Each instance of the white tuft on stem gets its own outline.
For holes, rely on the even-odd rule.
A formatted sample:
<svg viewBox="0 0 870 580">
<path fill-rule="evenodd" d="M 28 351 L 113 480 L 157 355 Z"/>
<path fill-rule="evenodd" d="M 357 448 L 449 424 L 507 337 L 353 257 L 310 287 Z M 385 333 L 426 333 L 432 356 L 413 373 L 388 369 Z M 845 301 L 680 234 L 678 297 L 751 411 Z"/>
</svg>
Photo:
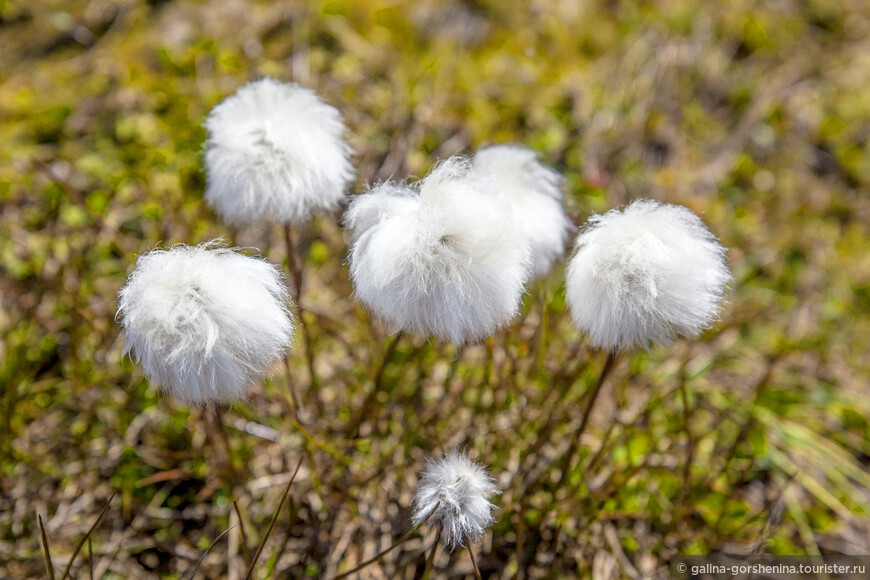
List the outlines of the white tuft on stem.
<svg viewBox="0 0 870 580">
<path fill-rule="evenodd" d="M 521 235 L 526 237 L 532 249 L 534 269 L 536 277 L 545 277 L 551 270 L 554 262 L 564 254 L 567 242 L 574 228 L 562 205 L 563 178 L 558 172 L 540 162 L 535 151 L 517 145 L 498 145 L 485 148 L 475 154 L 472 161 L 474 170 L 483 175 L 494 179 L 499 193 L 513 210 L 514 222 Z"/>
<path fill-rule="evenodd" d="M 356 297 L 376 315 L 402 331 L 433 335 L 444 341 L 459 344 L 480 341 L 508 322 L 517 313 L 525 284 L 531 272 L 531 251 L 527 240 L 515 234 L 510 210 L 495 191 L 493 181 L 478 176 L 465 158 L 453 157 L 437 165 L 426 177 L 410 186 L 387 182 L 354 199 L 346 217 L 346 226 L 353 241 L 349 257 L 350 269 Z"/>
<path fill-rule="evenodd" d="M 266 78 L 246 84 L 211 111 L 205 123 L 208 134 L 205 153 L 207 180 L 206 199 L 229 224 L 248 224 L 261 222 L 298 224 L 308 221 L 313 213 L 335 211 L 345 198 L 345 190 L 355 174 L 350 161 L 350 148 L 342 138 L 346 130 L 338 110 L 320 100 L 314 91 L 297 85 Z"/>
<path fill-rule="evenodd" d="M 194 247 L 184 246 L 154 250 L 138 257 L 136 268 L 119 294 L 118 318 L 125 334 L 125 350 L 141 365 L 144 372 L 157 386 L 187 403 L 202 405 L 219 402 L 231 402 L 245 397 L 252 383 L 261 379 L 271 365 L 282 358 L 293 339 L 295 321 L 288 309 L 287 290 L 280 272 L 265 260 L 245 256 L 231 249 L 219 247 L 219 241 Z"/>
<path fill-rule="evenodd" d="M 495 521 L 492 513 L 497 507 L 490 502 L 491 497 L 497 493 L 493 479 L 485 468 L 461 451 L 454 450 L 440 460 L 427 460 L 413 502 L 412 522 L 417 526 L 428 517 L 431 525 L 439 525 L 442 530 L 441 537 L 445 545 L 451 549 L 477 541 Z"/>
<path fill-rule="evenodd" d="M 574 324 L 587 335 L 594 346 L 610 350 L 647 347 L 651 344 L 669 344 L 679 336 L 695 337 L 717 320 L 730 274 L 725 259 L 725 251 L 699 217 L 685 207 L 660 203 L 650 200 L 637 200 L 622 211 L 614 210 L 592 217 L 578 236 L 575 253 L 567 268 L 566 293 Z"/>
</svg>

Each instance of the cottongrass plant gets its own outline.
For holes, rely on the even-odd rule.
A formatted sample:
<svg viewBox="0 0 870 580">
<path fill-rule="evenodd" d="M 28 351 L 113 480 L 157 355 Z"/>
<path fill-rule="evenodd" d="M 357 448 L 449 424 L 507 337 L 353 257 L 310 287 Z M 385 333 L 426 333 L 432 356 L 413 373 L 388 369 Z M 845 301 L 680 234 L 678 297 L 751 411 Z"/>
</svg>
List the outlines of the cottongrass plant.
<svg viewBox="0 0 870 580">
<path fill-rule="evenodd" d="M 575 227 L 562 206 L 563 178 L 558 172 L 540 162 L 536 153 L 530 149 L 517 145 L 498 145 L 485 148 L 477 152 L 472 159 L 473 169 L 479 173 L 494 180 L 499 193 L 512 209 L 515 226 L 519 234 L 527 239 L 531 247 L 535 276 L 541 278 L 549 274 L 555 261 L 563 255 L 570 235 Z"/>
<path fill-rule="evenodd" d="M 457 547 L 469 546 L 469 552 L 477 577 L 481 576 L 470 545 L 478 541 L 495 521 L 492 513 L 497 507 L 489 501 L 497 492 L 494 481 L 487 469 L 469 457 L 464 451 L 453 450 L 440 460 L 427 459 L 414 497 L 412 522 L 417 526 L 428 520 L 432 526 L 437 526 L 437 538 L 430 555 L 430 563 L 437 548 L 438 538 L 452 551 Z"/>
<path fill-rule="evenodd" d="M 453 450 L 440 460 L 427 459 L 414 497 L 412 522 L 417 526 L 432 514 L 431 523 L 442 528 L 441 539 L 450 550 L 478 541 L 495 520 L 491 513 L 497 508 L 489 501 L 497 492 L 492 478 L 486 468 L 469 457 L 465 451 Z"/>
<path fill-rule="evenodd" d="M 606 362 L 594 386 L 562 467 L 562 480 L 566 476 L 597 397 L 616 360 L 617 352 L 654 345 L 669 345 L 678 337 L 695 338 L 718 319 L 730 273 L 725 258 L 726 251 L 698 216 L 685 207 L 640 198 L 622 210 L 616 209 L 591 217 L 577 238 L 576 250 L 568 266 L 566 278 L 566 296 L 574 324 L 588 337 L 592 346 L 608 351 Z"/>
<path fill-rule="evenodd" d="M 291 228 L 309 221 L 314 214 L 336 211 L 345 199 L 345 193 L 355 174 L 350 158 L 352 151 L 344 139 L 346 129 L 339 111 L 321 100 L 313 90 L 291 83 L 282 83 L 269 77 L 245 85 L 211 111 L 205 123 L 208 134 L 204 155 L 207 175 L 206 201 L 215 208 L 225 222 L 237 225 L 266 223 L 283 225 L 288 264 L 295 299 L 302 319 L 303 256 L 298 255 Z M 304 347 L 314 397 L 318 404 L 314 349 L 308 325 L 302 323 Z M 298 407 L 294 390 L 290 388 L 295 403 Z"/>
<path fill-rule="evenodd" d="M 470 545 L 480 539 L 495 520 L 491 512 L 498 508 L 489 501 L 498 492 L 487 469 L 469 457 L 464 451 L 453 450 L 440 460 L 427 459 L 412 503 L 412 529 L 385 550 L 350 570 L 337 575 L 335 580 L 350 576 L 382 558 L 407 540 L 418 530 L 428 524 L 437 527 L 437 536 L 427 560 L 424 578 L 430 570 L 440 541 L 452 551 L 457 547 L 469 546 L 469 552 L 476 576 L 481 576 Z"/>
<path fill-rule="evenodd" d="M 377 316 L 403 332 L 422 334 L 459 345 L 480 341 L 508 322 L 518 312 L 520 300 L 531 271 L 531 250 L 527 240 L 514 234 L 512 212 L 497 194 L 492 180 L 480 177 L 464 157 L 452 157 L 436 166 L 425 178 L 409 186 L 389 182 L 378 185 L 352 202 L 345 221 L 353 241 L 349 256 L 350 271 L 356 297 Z"/>
<path fill-rule="evenodd" d="M 283 278 L 278 270 L 265 260 L 250 257 L 221 246 L 220 239 L 194 247 L 181 245 L 166 249 L 156 249 L 140 256 L 135 269 L 118 295 L 119 303 L 117 315 L 125 335 L 125 354 L 130 353 L 150 380 L 164 391 L 191 405 L 228 403 L 244 398 L 253 383 L 261 379 L 273 364 L 281 359 L 292 342 L 296 323 L 288 308 L 289 300 Z"/>
<path fill-rule="evenodd" d="M 320 100 L 313 90 L 294 84 L 266 78 L 247 84 L 214 108 L 206 120 L 208 136 L 205 153 L 207 180 L 206 199 L 227 223 L 241 225 L 263 222 L 297 225 L 308 221 L 314 213 L 334 211 L 339 208 L 354 174 L 350 159 L 350 148 L 342 138 L 346 130 L 338 110 Z"/>
<path fill-rule="evenodd" d="M 577 239 L 577 249 L 567 269 L 566 293 L 573 321 L 595 347 L 611 351 L 670 344 L 679 336 L 694 338 L 718 319 L 725 288 L 730 278 L 724 249 L 698 216 L 685 207 L 642 199 L 634 202 L 622 211 L 616 209 L 591 218 Z"/>
</svg>

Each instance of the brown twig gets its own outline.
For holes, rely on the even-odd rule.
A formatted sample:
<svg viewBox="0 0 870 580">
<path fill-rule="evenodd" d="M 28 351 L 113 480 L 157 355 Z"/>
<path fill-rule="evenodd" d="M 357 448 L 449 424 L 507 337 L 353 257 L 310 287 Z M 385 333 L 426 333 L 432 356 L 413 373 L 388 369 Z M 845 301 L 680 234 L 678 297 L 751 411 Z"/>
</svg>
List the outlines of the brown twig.
<svg viewBox="0 0 870 580">
<path fill-rule="evenodd" d="M 353 436 L 359 428 L 363 421 L 370 415 L 377 403 L 377 396 L 382 389 L 385 372 L 387 366 L 395 353 L 397 347 L 403 333 L 399 332 L 394 335 L 387 348 L 376 371 L 373 381 L 373 386 L 368 396 L 360 408 L 361 409 L 349 426 L 347 427 L 346 432 L 349 436 Z"/>
<path fill-rule="evenodd" d="M 443 526 L 439 525 L 435 540 L 432 546 L 431 551 L 426 561 L 422 577 L 423 580 L 428 580 L 430 574 L 433 566 L 435 557 L 442 534 L 443 530 Z"/>
<path fill-rule="evenodd" d="M 283 228 L 288 260 L 288 268 L 293 284 L 293 297 L 298 304 L 302 291 L 303 273 L 292 236 L 290 223 L 286 223 Z"/>
<path fill-rule="evenodd" d="M 55 576 L 49 548 L 48 539 L 45 530 L 43 520 L 41 515 L 37 513 L 38 524 L 40 531 L 44 557 L 47 573 L 50 580 L 55 580 Z"/>
<path fill-rule="evenodd" d="M 618 356 L 616 351 L 610 351 L 603 367 L 595 384 L 592 389 L 587 406 L 584 411 L 580 424 L 577 429 L 573 434 L 569 448 L 566 452 L 561 467 L 561 472 L 558 486 L 560 486 L 566 479 L 575 455 L 579 449 L 581 437 L 585 432 L 591 413 L 602 387 L 615 364 Z"/>
<path fill-rule="evenodd" d="M 61 579 L 65 580 L 69 575 L 74 561 L 79 552 L 95 530 L 110 505 L 116 494 L 114 491 L 100 512 L 98 516 L 85 535 L 80 541 L 74 550 Z"/>
<path fill-rule="evenodd" d="M 318 392 L 319 382 L 315 368 L 315 357 L 312 338 L 309 326 L 306 323 L 304 314 L 305 310 L 301 300 L 303 281 L 302 259 L 298 254 L 293 239 L 289 222 L 283 227 L 288 263 L 288 268 L 294 288 L 294 298 L 299 311 L 298 315 L 301 323 L 304 350 L 310 379 L 310 393 L 314 401 L 320 416 L 325 412 Z"/>
<path fill-rule="evenodd" d="M 354 568 L 335 577 L 334 580 L 339 580 L 347 577 L 359 571 L 383 557 L 402 544 L 406 541 L 419 529 L 428 522 L 428 521 L 440 506 L 440 502 L 438 502 L 426 517 L 425 519 L 415 526 L 388 548 L 366 561 L 362 563 Z"/>
<path fill-rule="evenodd" d="M 204 407 L 201 412 L 207 438 L 222 460 L 222 470 L 224 473 L 224 481 L 228 486 L 232 487 L 232 482 L 238 478 L 232 458 L 229 440 L 223 421 L 218 419 L 218 415 L 221 411 L 219 406 L 215 406 L 213 409 L 215 416 L 214 421 L 209 417 L 209 413 L 212 409 L 208 407 Z"/>
<path fill-rule="evenodd" d="M 250 562 L 251 558 L 250 548 L 248 544 L 248 540 L 244 525 L 243 519 L 237 502 L 234 498 L 233 503 L 233 507 L 239 522 L 239 528 L 241 539 L 243 556 L 246 562 Z"/>
<path fill-rule="evenodd" d="M 683 487 L 680 496 L 679 505 L 688 497 L 690 490 L 690 483 L 691 469 L 694 462 L 695 449 L 696 443 L 691 428 L 691 409 L 689 403 L 689 397 L 686 377 L 683 373 L 680 378 L 680 388 L 684 414 L 684 427 L 687 439 L 687 449 L 686 458 L 683 470 Z"/>
<path fill-rule="evenodd" d="M 289 493 L 293 482 L 302 464 L 304 456 L 300 459 L 283 493 L 278 506 L 275 511 L 265 534 L 251 562 L 244 580 L 251 580 L 256 564 L 264 549 L 267 541 L 270 536 Z"/>
<path fill-rule="evenodd" d="M 190 572 L 186 574 L 184 578 L 193 578 L 203 562 L 211 548 L 224 536 L 232 529 L 232 526 L 219 535 L 217 538 L 215 538 L 205 550 Z"/>
<path fill-rule="evenodd" d="M 291 377 L 291 370 L 289 357 L 289 353 L 285 353 L 284 359 L 287 378 L 287 387 L 293 407 L 291 411 L 293 413 L 297 420 L 300 420 L 299 415 L 300 405 L 299 398 L 296 392 L 296 390 Z"/>
<path fill-rule="evenodd" d="M 473 546 L 469 545 L 467 551 L 468 551 L 473 568 L 477 580 L 483 580 L 477 563 L 474 554 Z"/>
</svg>

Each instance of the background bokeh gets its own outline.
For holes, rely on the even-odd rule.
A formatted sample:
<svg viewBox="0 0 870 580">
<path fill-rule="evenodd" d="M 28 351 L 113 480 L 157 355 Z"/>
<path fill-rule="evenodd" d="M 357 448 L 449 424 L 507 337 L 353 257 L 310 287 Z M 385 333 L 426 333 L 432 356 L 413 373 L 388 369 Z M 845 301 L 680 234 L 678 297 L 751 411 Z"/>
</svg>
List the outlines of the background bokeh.
<svg viewBox="0 0 870 580">
<path fill-rule="evenodd" d="M 40 577 L 45 571 L 36 514 L 42 514 L 58 573 L 113 492 L 117 494 L 92 538 L 96 578 L 182 578 L 219 534 L 234 526 L 209 552 L 196 576 L 241 578 L 300 456 L 306 458 L 257 569 L 257 577 L 331 577 L 379 551 L 410 529 L 409 504 L 423 459 L 460 445 L 491 468 L 500 488 L 498 522 L 476 551 L 485 578 L 583 577 L 597 580 L 665 576 L 672 555 L 717 552 L 870 553 L 870 315 L 870 4 L 860 0 L 661 0 L 638 3 L 620 0 L 271 2 L 98 0 L 83 2 L 1 0 L 0 5 L 0 274 L 0 578 Z M 721 322 L 699 340 L 621 357 L 594 414 L 575 467 L 562 478 L 559 461 L 604 358 L 586 347 L 565 313 L 562 269 L 530 287 L 520 318 L 495 339 L 464 351 L 413 337 L 390 347 L 390 333 L 353 301 L 338 216 L 325 217 L 293 233 L 306 256 L 304 300 L 315 353 L 316 389 L 300 349 L 290 356 L 289 377 L 304 402 L 297 417 L 291 410 L 284 367 L 221 416 L 162 397 L 121 353 L 115 297 L 139 254 L 159 244 L 198 243 L 220 236 L 286 265 L 281 230 L 224 227 L 203 202 L 202 124 L 209 109 L 245 82 L 264 75 L 304 83 L 344 113 L 359 172 L 355 190 L 381 179 L 423 175 L 440 158 L 502 141 L 526 144 L 566 176 L 566 205 L 577 221 L 640 196 L 686 205 L 699 213 L 727 247 L 734 276 Z M 418 535 L 362 574 L 371 578 L 415 578 L 434 535 Z M 462 550 L 438 554 L 436 577 L 466 577 L 472 569 Z M 365 404 L 386 352 L 380 395 Z M 72 569 L 82 579 L 90 572 L 85 548 Z"/>
</svg>

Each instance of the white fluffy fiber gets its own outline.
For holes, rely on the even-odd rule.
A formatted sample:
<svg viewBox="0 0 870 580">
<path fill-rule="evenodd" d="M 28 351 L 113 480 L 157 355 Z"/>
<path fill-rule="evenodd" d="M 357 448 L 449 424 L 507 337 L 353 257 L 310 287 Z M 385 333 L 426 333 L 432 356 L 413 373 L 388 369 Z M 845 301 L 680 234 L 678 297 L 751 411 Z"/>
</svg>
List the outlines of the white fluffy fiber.
<svg viewBox="0 0 870 580">
<path fill-rule="evenodd" d="M 453 157 L 436 166 L 425 178 L 410 187 L 389 183 L 379 185 L 368 193 L 355 198 L 348 213 L 348 228 L 355 239 L 349 256 L 350 272 L 357 298 L 376 315 L 403 331 L 433 335 L 444 341 L 460 344 L 479 341 L 492 333 L 516 314 L 530 271 L 530 248 L 523 237 L 515 235 L 510 210 L 494 192 L 492 182 L 476 175 L 466 158 Z"/>
<path fill-rule="evenodd" d="M 288 296 L 281 274 L 266 260 L 249 257 L 211 242 L 200 246 L 178 246 L 167 250 L 157 249 L 140 256 L 135 270 L 119 293 L 118 316 L 125 335 L 125 354 L 130 352 L 148 377 L 158 386 L 186 403 L 203 405 L 216 402 L 230 402 L 245 397 L 252 383 L 261 378 L 272 364 L 283 357 L 293 338 L 295 322 L 287 308 Z"/>
<path fill-rule="evenodd" d="M 350 161 L 350 149 L 343 139 L 345 128 L 338 110 L 326 104 L 310 89 L 266 78 L 245 85 L 213 109 L 206 120 L 208 135 L 205 154 L 207 179 L 206 200 L 228 224 L 247 224 L 261 222 L 284 223 L 300 223 L 308 220 L 313 213 L 338 209 L 345 196 L 345 191 L 354 174 Z"/>
<path fill-rule="evenodd" d="M 413 502 L 412 522 L 418 526 L 432 514 L 427 523 L 442 526 L 442 541 L 451 549 L 477 541 L 495 521 L 492 512 L 497 507 L 490 502 L 491 497 L 497 493 L 493 479 L 485 468 L 460 451 L 454 450 L 438 461 L 427 460 Z"/>
<path fill-rule="evenodd" d="M 567 268 L 566 292 L 573 320 L 595 346 L 611 350 L 670 343 L 679 336 L 693 337 L 712 325 L 718 317 L 725 288 L 730 276 L 723 248 L 698 216 L 685 207 L 659 203 L 649 200 L 636 200 L 623 211 L 615 210 L 591 218 L 578 237 L 576 251 Z"/>
<path fill-rule="evenodd" d="M 554 262 L 564 254 L 568 239 L 574 227 L 562 206 L 562 176 L 556 171 L 540 162 L 535 152 L 525 147 L 514 145 L 497 145 L 480 150 L 473 156 L 473 168 L 480 173 L 495 179 L 499 192 L 513 209 L 516 226 L 528 240 L 532 248 L 535 273 L 536 277 L 544 277 L 549 273 Z"/>
<path fill-rule="evenodd" d="M 386 216 L 402 205 L 409 207 L 415 207 L 419 202 L 419 197 L 415 191 L 405 185 L 392 182 L 385 182 L 376 186 L 364 194 L 354 196 L 343 217 L 343 226 L 349 237 L 351 244 L 357 241 L 362 234 L 377 224 Z"/>
</svg>

